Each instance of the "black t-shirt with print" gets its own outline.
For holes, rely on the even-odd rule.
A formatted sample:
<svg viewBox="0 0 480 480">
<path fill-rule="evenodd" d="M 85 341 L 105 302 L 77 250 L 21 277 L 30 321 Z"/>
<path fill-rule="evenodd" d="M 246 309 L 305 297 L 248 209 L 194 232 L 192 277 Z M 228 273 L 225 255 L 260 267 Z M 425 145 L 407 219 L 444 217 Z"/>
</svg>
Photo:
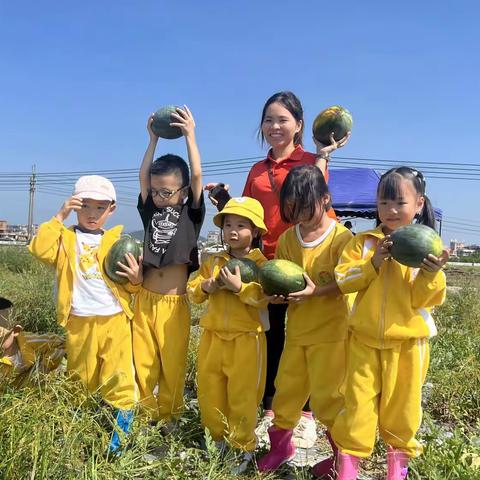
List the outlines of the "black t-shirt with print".
<svg viewBox="0 0 480 480">
<path fill-rule="evenodd" d="M 145 231 L 143 261 L 145 265 L 158 268 L 173 264 L 189 264 L 189 274 L 199 268 L 197 243 L 205 213 L 204 197 L 202 192 L 199 208 L 192 208 L 193 194 L 190 188 L 186 204 L 157 208 L 150 194 L 148 194 L 144 205 L 140 194 L 139 196 L 137 208 L 142 219 Z"/>
</svg>

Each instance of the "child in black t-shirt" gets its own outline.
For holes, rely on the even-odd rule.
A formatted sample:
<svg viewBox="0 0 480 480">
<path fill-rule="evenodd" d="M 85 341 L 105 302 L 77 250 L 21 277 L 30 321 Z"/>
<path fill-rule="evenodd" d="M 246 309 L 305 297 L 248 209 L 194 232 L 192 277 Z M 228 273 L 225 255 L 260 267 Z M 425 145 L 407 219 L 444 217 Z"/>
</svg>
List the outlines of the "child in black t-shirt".
<svg viewBox="0 0 480 480">
<path fill-rule="evenodd" d="M 186 141 L 190 168 L 180 156 L 170 154 L 164 155 L 152 162 L 158 138 L 151 128 L 153 117 L 148 118 L 147 128 L 150 140 L 140 168 L 140 192 L 138 208 L 145 230 L 145 237 L 143 258 L 144 274 L 143 285 L 136 298 L 133 332 L 133 351 L 141 402 L 152 418 L 169 420 L 179 414 L 183 405 L 183 394 L 190 325 L 190 313 L 186 293 L 186 286 L 189 274 L 198 269 L 198 255 L 197 242 L 205 213 L 202 188 L 201 160 L 195 138 L 195 123 L 189 108 L 184 106 L 171 115 L 172 125 L 180 128 Z"/>
</svg>

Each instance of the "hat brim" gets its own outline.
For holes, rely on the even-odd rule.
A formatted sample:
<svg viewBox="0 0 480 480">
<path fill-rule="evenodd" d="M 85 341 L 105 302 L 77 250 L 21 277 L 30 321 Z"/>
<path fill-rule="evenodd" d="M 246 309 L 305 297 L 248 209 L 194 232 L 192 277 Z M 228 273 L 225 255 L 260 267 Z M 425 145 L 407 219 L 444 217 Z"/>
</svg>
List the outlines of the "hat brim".
<svg viewBox="0 0 480 480">
<path fill-rule="evenodd" d="M 76 198 L 83 199 L 90 199 L 102 201 L 109 201 L 114 202 L 117 200 L 105 194 L 97 192 L 85 191 L 87 192 L 83 192 L 72 195 Z"/>
<path fill-rule="evenodd" d="M 242 216 L 249 219 L 259 231 L 261 236 L 267 233 L 268 230 L 264 224 L 260 224 L 260 222 L 256 219 L 254 219 L 244 213 L 249 213 L 241 209 L 233 208 L 226 211 L 222 211 L 217 213 L 213 218 L 213 222 L 218 228 L 222 228 L 222 217 L 228 214 L 237 215 Z"/>
</svg>

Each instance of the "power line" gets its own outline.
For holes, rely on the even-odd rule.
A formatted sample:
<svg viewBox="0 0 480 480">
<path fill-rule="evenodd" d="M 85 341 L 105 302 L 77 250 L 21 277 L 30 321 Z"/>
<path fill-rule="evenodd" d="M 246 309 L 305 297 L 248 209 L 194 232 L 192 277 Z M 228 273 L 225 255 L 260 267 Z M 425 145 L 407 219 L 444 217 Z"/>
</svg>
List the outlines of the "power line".
<svg viewBox="0 0 480 480">
<path fill-rule="evenodd" d="M 385 164 L 408 165 L 429 165 L 433 168 L 456 167 L 455 170 L 473 170 L 480 169 L 480 164 L 475 163 L 453 162 L 447 162 L 407 160 L 400 160 L 368 157 L 346 156 L 334 155 L 331 159 L 349 160 L 359 162 L 372 162 Z M 201 163 L 205 166 L 217 164 L 230 164 L 234 162 L 258 160 L 265 159 L 264 155 L 260 156 L 252 156 L 213 160 L 205 160 Z M 134 171 L 138 173 L 139 168 L 133 168 L 129 169 L 104 169 L 85 171 L 77 171 L 67 172 L 70 174 L 79 175 L 98 172 L 106 174 L 120 172 L 130 172 Z M 22 176 L 29 176 L 31 172 L 0 172 L 0 175 Z M 60 176 L 66 174 L 63 172 L 45 172 L 39 175 L 51 175 Z M 468 169 L 463 168 L 468 166 Z"/>
</svg>

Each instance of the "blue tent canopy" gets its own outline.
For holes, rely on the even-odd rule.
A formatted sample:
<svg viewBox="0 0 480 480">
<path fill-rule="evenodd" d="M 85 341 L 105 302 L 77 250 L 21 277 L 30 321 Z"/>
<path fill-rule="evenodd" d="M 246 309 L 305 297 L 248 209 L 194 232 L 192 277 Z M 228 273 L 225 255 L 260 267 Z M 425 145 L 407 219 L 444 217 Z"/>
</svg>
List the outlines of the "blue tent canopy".
<svg viewBox="0 0 480 480">
<path fill-rule="evenodd" d="M 339 217 L 351 217 L 372 218 L 376 218 L 376 190 L 381 175 L 373 169 L 367 168 L 345 168 L 343 169 L 329 169 L 329 186 L 332 196 L 334 210 Z M 442 211 L 434 207 L 435 216 L 437 221 L 441 222 L 442 216 Z"/>
</svg>

